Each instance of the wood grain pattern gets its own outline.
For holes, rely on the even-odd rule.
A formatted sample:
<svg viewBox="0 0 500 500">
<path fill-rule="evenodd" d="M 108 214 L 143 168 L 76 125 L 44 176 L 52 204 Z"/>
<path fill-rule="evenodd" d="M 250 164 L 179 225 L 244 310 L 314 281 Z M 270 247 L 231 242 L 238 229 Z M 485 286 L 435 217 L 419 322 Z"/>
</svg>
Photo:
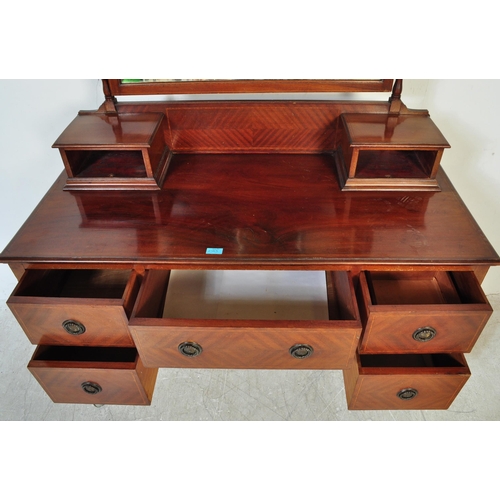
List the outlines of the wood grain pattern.
<svg viewBox="0 0 500 500">
<path fill-rule="evenodd" d="M 166 115 L 165 140 L 168 148 L 175 153 L 315 153 L 335 150 L 339 118 L 342 113 L 356 111 L 374 113 L 388 113 L 388 103 L 383 101 L 319 101 L 285 100 L 281 101 L 205 101 L 154 103 L 120 103 L 118 107 L 119 113 L 142 112 L 160 112 Z"/>
</svg>

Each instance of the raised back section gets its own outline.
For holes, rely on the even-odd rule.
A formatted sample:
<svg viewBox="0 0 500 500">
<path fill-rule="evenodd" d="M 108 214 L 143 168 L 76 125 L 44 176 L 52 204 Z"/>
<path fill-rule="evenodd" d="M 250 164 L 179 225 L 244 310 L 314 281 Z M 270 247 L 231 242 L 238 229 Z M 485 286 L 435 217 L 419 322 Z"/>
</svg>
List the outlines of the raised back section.
<svg viewBox="0 0 500 500">
<path fill-rule="evenodd" d="M 390 104 L 386 101 L 218 101 L 190 101 L 186 102 L 153 102 L 117 103 L 118 113 L 161 112 L 166 115 L 166 124 L 164 130 L 166 143 L 171 152 L 222 153 L 244 153 L 248 152 L 261 153 L 277 152 L 282 153 L 316 153 L 334 151 L 336 147 L 336 136 L 339 116 L 343 113 L 388 113 Z"/>
<path fill-rule="evenodd" d="M 166 144 L 171 152 L 208 153 L 271 153 L 314 153 L 335 151 L 336 147 L 339 116 L 343 113 L 399 113 L 401 109 L 401 80 L 382 79 L 362 80 L 115 80 L 103 80 L 103 88 L 106 99 L 100 110 L 107 113 L 131 113 L 160 112 L 166 115 L 164 131 Z M 187 95 L 200 94 L 297 93 L 319 93 L 388 92 L 392 91 L 387 101 L 355 101 L 347 94 L 345 100 L 324 100 L 320 101 L 283 99 L 261 101 L 251 100 L 221 100 L 213 101 L 201 100 L 164 101 L 118 102 L 117 96 L 182 94 Z"/>
</svg>

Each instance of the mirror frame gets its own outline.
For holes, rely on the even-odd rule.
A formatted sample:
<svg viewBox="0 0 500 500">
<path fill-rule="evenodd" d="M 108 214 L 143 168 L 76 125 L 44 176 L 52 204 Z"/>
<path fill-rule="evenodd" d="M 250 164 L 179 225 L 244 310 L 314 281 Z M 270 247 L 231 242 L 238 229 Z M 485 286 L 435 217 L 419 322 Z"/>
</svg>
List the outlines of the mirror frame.
<svg viewBox="0 0 500 500">
<path fill-rule="evenodd" d="M 125 83 L 120 79 L 107 79 L 111 96 L 156 95 L 183 94 L 196 94 L 267 93 L 293 93 L 316 92 L 320 93 L 329 92 L 391 92 L 394 80 L 390 79 L 350 80 L 238 80 L 181 80 Z"/>
</svg>

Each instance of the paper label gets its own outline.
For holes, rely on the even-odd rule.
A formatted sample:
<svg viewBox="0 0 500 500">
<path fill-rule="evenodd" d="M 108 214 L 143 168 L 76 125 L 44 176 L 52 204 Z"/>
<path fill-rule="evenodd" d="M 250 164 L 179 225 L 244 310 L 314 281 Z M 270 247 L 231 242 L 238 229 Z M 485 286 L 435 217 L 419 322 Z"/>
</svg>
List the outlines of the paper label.
<svg viewBox="0 0 500 500">
<path fill-rule="evenodd" d="M 206 254 L 214 254 L 221 255 L 223 252 L 223 248 L 207 248 L 206 250 Z"/>
</svg>

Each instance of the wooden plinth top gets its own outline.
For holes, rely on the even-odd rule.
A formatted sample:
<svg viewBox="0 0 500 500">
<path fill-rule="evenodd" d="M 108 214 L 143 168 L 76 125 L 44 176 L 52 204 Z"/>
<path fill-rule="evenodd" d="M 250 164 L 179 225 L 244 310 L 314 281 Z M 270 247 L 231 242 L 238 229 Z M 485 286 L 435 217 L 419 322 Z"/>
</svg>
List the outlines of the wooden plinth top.
<svg viewBox="0 0 500 500">
<path fill-rule="evenodd" d="M 163 115 L 159 113 L 126 113 L 118 115 L 114 114 L 94 113 L 89 114 L 81 113 L 73 120 L 54 143 L 53 147 L 58 148 L 91 146 L 98 147 L 120 148 L 124 146 L 149 146 L 150 143 Z"/>
<path fill-rule="evenodd" d="M 437 175 L 442 192 L 341 192 L 336 178 L 333 154 L 175 154 L 171 162 L 162 191 L 116 191 L 64 192 L 65 174 L 60 177 L 0 256 L 0 262 L 91 264 L 132 264 L 186 266 L 205 268 L 286 268 L 309 269 L 340 265 L 374 264 L 407 265 L 452 265 L 499 264 L 500 260 L 443 172 Z"/>
<path fill-rule="evenodd" d="M 399 147 L 414 148 L 419 147 L 450 148 L 449 144 L 429 116 L 424 114 L 400 115 L 395 117 L 387 114 L 371 114 L 355 113 L 342 115 L 344 120 L 352 145 L 362 147 Z"/>
</svg>

